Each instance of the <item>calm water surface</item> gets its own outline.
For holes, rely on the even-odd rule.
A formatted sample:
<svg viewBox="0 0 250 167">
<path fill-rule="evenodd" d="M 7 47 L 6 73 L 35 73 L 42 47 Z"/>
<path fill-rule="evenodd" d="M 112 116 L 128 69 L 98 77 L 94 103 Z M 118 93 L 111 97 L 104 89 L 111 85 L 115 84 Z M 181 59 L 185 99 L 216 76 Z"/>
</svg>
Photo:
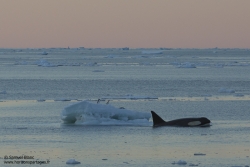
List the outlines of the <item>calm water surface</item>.
<svg viewBox="0 0 250 167">
<path fill-rule="evenodd" d="M 128 51 L 117 49 L 14 49 L 0 49 L 0 138 L 0 148 L 1 166 L 26 166 L 28 165 L 17 165 L 18 161 L 25 160 L 17 158 L 26 155 L 35 158 L 26 160 L 31 161 L 47 162 L 43 166 L 67 166 L 66 161 L 72 158 L 82 163 L 76 166 L 180 166 L 172 163 L 182 160 L 187 162 L 186 166 L 195 166 L 205 167 L 220 166 L 224 167 L 233 166 L 250 166 L 250 118 L 249 114 L 250 80 L 249 74 L 250 66 L 250 51 L 235 49 L 205 49 L 201 50 L 193 49 L 158 50 L 132 49 Z M 149 112 L 153 110 L 166 120 L 170 120 L 185 117 L 197 117 L 204 116 L 210 119 L 213 125 L 208 128 L 184 128 L 168 127 L 154 128 L 150 125 L 146 126 L 135 125 L 127 126 L 107 126 L 71 124 L 64 124 L 60 118 L 60 114 L 64 107 L 75 102 L 87 99 L 94 103 L 100 98 L 104 100 L 100 102 L 105 104 L 105 100 L 110 100 L 110 105 L 136 111 Z M 17 156 L 16 159 L 4 159 L 5 156 Z M 17 164 L 5 164 L 5 160 Z M 41 55 L 45 50 L 49 55 Z M 32 164 L 31 166 L 41 166 Z"/>
</svg>

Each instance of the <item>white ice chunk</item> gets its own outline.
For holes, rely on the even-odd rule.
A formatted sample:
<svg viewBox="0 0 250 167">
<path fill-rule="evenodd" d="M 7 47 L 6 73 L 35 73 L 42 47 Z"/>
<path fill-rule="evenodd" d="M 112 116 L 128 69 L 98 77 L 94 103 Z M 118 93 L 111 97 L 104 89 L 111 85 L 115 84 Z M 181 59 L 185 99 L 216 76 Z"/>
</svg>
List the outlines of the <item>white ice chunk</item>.
<svg viewBox="0 0 250 167">
<path fill-rule="evenodd" d="M 78 123 L 86 125 L 133 125 L 150 126 L 153 124 L 148 120 L 152 117 L 150 113 L 134 111 L 131 110 L 115 108 L 115 107 L 111 105 L 101 104 L 92 103 L 87 101 L 83 101 L 81 102 L 75 103 L 64 108 L 61 113 L 61 119 L 66 123 Z"/>
</svg>

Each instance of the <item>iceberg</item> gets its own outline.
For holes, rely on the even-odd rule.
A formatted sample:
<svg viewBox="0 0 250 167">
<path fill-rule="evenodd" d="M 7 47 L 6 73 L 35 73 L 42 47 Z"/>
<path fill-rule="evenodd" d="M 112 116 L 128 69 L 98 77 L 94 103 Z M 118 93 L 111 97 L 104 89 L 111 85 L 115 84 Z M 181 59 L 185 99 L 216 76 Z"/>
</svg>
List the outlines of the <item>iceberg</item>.
<svg viewBox="0 0 250 167">
<path fill-rule="evenodd" d="M 153 122 L 148 122 L 151 117 L 150 113 L 129 110 L 127 109 L 120 109 L 108 104 L 98 104 L 92 103 L 88 101 L 80 101 L 82 102 L 75 103 L 65 107 L 62 111 L 61 114 L 61 118 L 64 122 L 65 123 L 76 123 L 86 125 L 128 125 L 151 126 Z"/>
</svg>

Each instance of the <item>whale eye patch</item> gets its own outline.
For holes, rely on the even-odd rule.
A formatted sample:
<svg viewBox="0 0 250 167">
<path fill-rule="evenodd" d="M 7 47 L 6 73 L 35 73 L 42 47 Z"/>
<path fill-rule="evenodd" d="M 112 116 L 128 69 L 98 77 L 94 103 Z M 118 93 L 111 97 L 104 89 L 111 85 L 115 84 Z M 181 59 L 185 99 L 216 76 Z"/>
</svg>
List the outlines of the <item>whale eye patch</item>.
<svg viewBox="0 0 250 167">
<path fill-rule="evenodd" d="M 188 125 L 191 126 L 196 126 L 201 124 L 201 122 L 199 121 L 191 121 L 193 122 L 189 122 Z"/>
</svg>

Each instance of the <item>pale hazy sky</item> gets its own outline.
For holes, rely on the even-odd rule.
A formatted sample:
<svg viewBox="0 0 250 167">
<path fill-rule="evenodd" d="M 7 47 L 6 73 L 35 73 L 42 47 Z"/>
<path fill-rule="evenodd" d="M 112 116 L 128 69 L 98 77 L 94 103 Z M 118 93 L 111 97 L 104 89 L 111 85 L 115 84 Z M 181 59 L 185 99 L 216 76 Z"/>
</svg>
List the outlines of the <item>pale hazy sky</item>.
<svg viewBox="0 0 250 167">
<path fill-rule="evenodd" d="M 213 47 L 228 48 L 250 48 L 250 0 L 0 0 L 0 48 L 64 47 L 129 47 L 133 48 L 142 47 L 163 47 L 186 48 L 209 48 Z"/>
</svg>

